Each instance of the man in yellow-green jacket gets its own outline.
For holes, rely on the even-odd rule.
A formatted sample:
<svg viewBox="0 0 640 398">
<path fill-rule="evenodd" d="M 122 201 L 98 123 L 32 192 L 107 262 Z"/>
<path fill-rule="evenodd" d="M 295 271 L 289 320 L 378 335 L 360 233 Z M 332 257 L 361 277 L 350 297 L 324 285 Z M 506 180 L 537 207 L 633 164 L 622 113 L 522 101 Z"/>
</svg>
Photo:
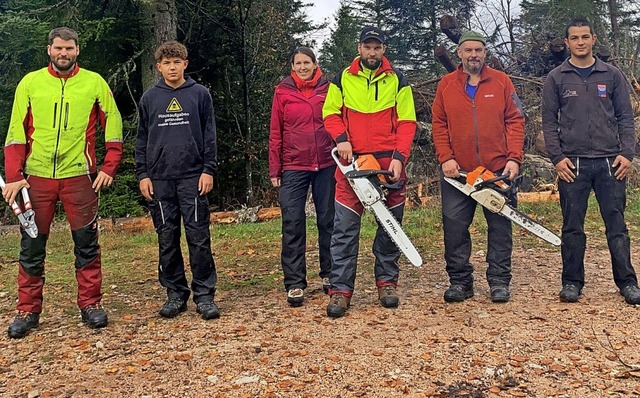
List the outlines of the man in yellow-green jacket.
<svg viewBox="0 0 640 398">
<path fill-rule="evenodd" d="M 29 330 L 38 326 L 42 308 L 46 243 L 58 200 L 62 204 L 70 224 L 74 246 L 76 277 L 78 284 L 77 302 L 84 322 L 92 328 L 105 327 L 108 322 L 107 315 L 101 305 L 101 258 L 97 225 L 98 201 L 97 192 L 111 185 L 122 156 L 122 120 L 108 85 L 98 74 L 79 67 L 76 61 L 79 51 L 77 32 L 62 26 L 50 32 L 47 50 L 51 61 L 48 67 L 26 74 L 17 87 L 4 151 L 7 183 L 1 194 L 9 204 L 13 203 L 21 188 L 28 187 L 39 233 L 36 238 L 31 238 L 23 230 L 19 263 L 17 316 L 8 329 L 9 338 L 22 338 Z M 106 155 L 102 167 L 98 170 L 95 153 L 97 126 L 105 135 Z"/>
<path fill-rule="evenodd" d="M 384 169 L 394 173 L 389 177 L 392 182 L 406 179 L 405 165 L 408 160 L 416 128 L 416 117 L 411 87 L 402 73 L 393 67 L 384 55 L 386 48 L 386 34 L 377 27 L 367 26 L 361 32 L 358 47 L 359 56 L 332 81 L 323 108 L 323 118 L 326 129 L 336 143 L 338 154 L 344 162 L 350 162 L 357 156 L 360 161 L 367 159 L 375 165 L 369 169 Z M 331 285 L 329 291 L 330 301 L 327 307 L 327 316 L 335 318 L 343 316 L 349 307 L 355 286 L 361 219 L 364 208 L 341 170 L 336 170 L 336 177 L 334 229 L 331 242 L 332 269 L 329 276 Z M 386 308 L 395 308 L 400 304 L 396 291 L 399 275 L 398 259 L 401 253 L 384 230 L 379 224 L 373 245 L 375 281 L 381 305 Z M 406 187 L 401 183 L 401 189 L 388 191 L 385 204 L 400 223 L 403 216 Z"/>
</svg>

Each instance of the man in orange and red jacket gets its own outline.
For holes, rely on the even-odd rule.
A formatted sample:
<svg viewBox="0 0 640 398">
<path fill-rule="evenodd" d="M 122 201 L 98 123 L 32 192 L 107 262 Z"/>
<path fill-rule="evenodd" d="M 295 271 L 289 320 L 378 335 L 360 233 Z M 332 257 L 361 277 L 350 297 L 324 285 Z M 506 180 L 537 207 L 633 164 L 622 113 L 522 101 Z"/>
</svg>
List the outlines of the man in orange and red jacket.
<svg viewBox="0 0 640 398">
<path fill-rule="evenodd" d="M 432 107 L 432 120 L 433 138 L 437 156 L 444 177 L 460 177 L 459 171 L 473 171 L 477 166 L 482 166 L 497 174 L 508 174 L 511 180 L 516 178 L 523 158 L 524 126 L 525 121 L 520 101 L 508 76 L 485 65 L 486 49 L 484 36 L 470 30 L 460 38 L 457 52 L 461 62 L 457 69 L 443 77 L 438 87 Z M 468 230 L 473 218 L 477 202 L 441 179 L 441 190 L 446 268 L 451 285 L 443 295 L 446 302 L 460 302 L 473 296 L 473 267 L 469 262 L 471 251 L 471 238 Z M 488 225 L 487 279 L 491 289 L 491 299 L 495 302 L 507 302 L 510 298 L 512 238 L 511 222 L 507 218 L 482 208 Z M 511 204 L 516 205 L 515 194 L 510 194 Z"/>
<path fill-rule="evenodd" d="M 331 82 L 323 110 L 325 127 L 336 143 L 339 155 L 346 162 L 351 162 L 355 156 L 372 155 L 382 168 L 394 173 L 390 181 L 406 180 L 405 165 L 408 159 L 416 127 L 415 108 L 411 89 L 405 77 L 391 65 L 384 55 L 386 48 L 386 36 L 380 29 L 368 26 L 362 30 L 358 47 L 359 56 Z M 338 170 L 336 174 L 336 195 L 334 229 L 331 242 L 332 268 L 330 275 L 330 302 L 327 308 L 327 315 L 333 318 L 343 316 L 349 305 L 355 284 L 361 217 L 364 208 L 342 172 Z M 379 224 L 373 246 L 375 258 L 375 278 L 381 304 L 388 308 L 398 307 L 399 302 L 396 289 L 399 274 L 398 261 L 400 252 Z M 406 188 L 390 191 L 386 198 L 386 205 L 398 220 L 402 221 Z"/>
</svg>

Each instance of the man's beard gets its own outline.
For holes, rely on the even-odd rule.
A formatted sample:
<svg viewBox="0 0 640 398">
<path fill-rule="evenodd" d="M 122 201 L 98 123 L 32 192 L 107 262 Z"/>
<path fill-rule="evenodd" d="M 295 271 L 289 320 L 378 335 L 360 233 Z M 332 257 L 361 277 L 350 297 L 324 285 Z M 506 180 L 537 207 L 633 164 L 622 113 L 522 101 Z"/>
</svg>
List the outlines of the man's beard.
<svg viewBox="0 0 640 398">
<path fill-rule="evenodd" d="M 65 65 L 62 65 L 57 62 L 56 61 L 52 56 L 51 58 L 51 62 L 57 70 L 61 72 L 65 72 L 70 70 L 75 66 L 76 62 L 76 57 L 72 57 L 65 59 L 69 62 Z"/>
<path fill-rule="evenodd" d="M 364 62 L 364 66 L 368 68 L 368 69 L 375 70 L 379 68 L 381 64 L 381 60 L 373 59 L 365 59 Z"/>
<path fill-rule="evenodd" d="M 469 62 L 466 63 L 465 68 L 468 71 L 466 72 L 475 73 L 479 73 L 482 68 L 483 64 L 483 63 L 478 60 L 473 60 L 476 61 L 472 64 Z"/>
</svg>

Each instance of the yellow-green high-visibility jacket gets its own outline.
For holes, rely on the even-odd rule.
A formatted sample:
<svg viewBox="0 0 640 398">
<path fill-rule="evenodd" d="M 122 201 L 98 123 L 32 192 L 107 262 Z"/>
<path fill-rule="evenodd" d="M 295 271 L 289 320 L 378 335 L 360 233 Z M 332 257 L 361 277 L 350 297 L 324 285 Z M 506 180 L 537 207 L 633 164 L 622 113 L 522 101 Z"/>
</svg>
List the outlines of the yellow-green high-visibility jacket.
<svg viewBox="0 0 640 398">
<path fill-rule="evenodd" d="M 117 171 L 122 155 L 122 121 L 111 91 L 103 78 L 96 73 L 75 66 L 74 70 L 66 77 L 61 77 L 51 66 L 27 74 L 17 86 L 12 110 L 12 114 L 4 149 L 6 178 L 7 182 L 15 182 L 24 178 L 24 174 L 47 178 L 60 179 L 95 173 L 97 172 L 95 149 L 96 130 L 99 125 L 105 136 L 106 155 L 101 171 L 113 177 Z"/>
<path fill-rule="evenodd" d="M 391 157 L 405 163 L 409 155 L 416 128 L 416 118 L 412 91 L 405 77 L 391 66 L 387 58 L 383 56 L 381 65 L 377 71 L 366 70 L 361 64 L 358 56 L 347 69 L 335 77 L 328 90 L 323 109 L 323 117 L 326 130 L 338 144 L 349 140 L 355 154 L 378 153 L 389 153 Z"/>
</svg>

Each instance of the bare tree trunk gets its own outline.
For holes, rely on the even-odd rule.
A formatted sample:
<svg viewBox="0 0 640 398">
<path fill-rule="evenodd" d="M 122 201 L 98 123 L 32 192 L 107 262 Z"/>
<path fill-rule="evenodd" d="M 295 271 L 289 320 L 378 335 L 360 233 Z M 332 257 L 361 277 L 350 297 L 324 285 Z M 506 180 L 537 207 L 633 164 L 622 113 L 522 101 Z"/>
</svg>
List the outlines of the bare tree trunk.
<svg viewBox="0 0 640 398">
<path fill-rule="evenodd" d="M 614 52 L 615 56 L 620 57 L 620 34 L 618 22 L 618 15 L 619 11 L 618 4 L 617 0 L 609 0 L 609 11 L 611 23 L 611 36 L 613 39 Z"/>
<path fill-rule="evenodd" d="M 253 146 L 251 111 L 250 107 L 251 103 L 250 90 L 250 80 L 251 67 L 249 57 L 249 46 L 247 34 L 249 17 L 253 2 L 250 0 L 245 3 L 240 1 L 239 14 L 240 29 L 239 32 L 239 43 L 241 47 L 242 59 L 242 64 L 240 65 L 242 81 L 244 129 L 245 161 L 246 197 L 247 206 L 252 206 L 254 201 L 253 178 L 253 170 L 252 166 L 253 154 L 252 144 Z"/>
<path fill-rule="evenodd" d="M 163 42 L 176 39 L 177 35 L 177 13 L 175 0 L 139 0 L 143 24 L 142 28 L 143 36 L 142 40 L 143 44 L 143 52 L 141 58 L 141 69 L 143 89 L 146 90 L 156 84 L 160 76 L 155 65 L 157 64 L 154 56 L 155 49 Z"/>
<path fill-rule="evenodd" d="M 455 70 L 456 66 L 449 53 L 445 46 L 436 46 L 434 49 L 434 54 L 437 60 L 446 68 L 449 73 Z"/>
</svg>

